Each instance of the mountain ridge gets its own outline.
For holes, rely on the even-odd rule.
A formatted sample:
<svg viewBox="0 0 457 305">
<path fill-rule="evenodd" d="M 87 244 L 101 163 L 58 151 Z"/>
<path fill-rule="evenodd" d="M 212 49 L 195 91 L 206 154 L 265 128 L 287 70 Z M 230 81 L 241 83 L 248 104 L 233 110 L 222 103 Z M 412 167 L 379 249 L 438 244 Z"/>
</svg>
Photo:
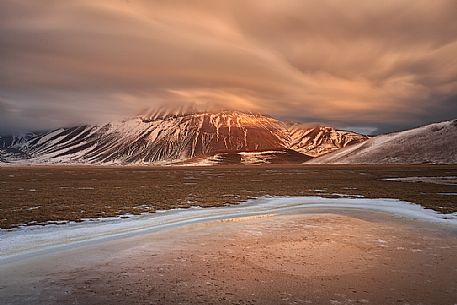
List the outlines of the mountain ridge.
<svg viewBox="0 0 457 305">
<path fill-rule="evenodd" d="M 144 112 L 127 120 L 112 122 L 102 125 L 86 125 L 55 129 L 46 132 L 30 133 L 22 137 L 0 137 L 1 160 L 8 162 L 42 163 L 111 164 L 159 164 L 180 162 L 198 157 L 209 156 L 219 153 L 234 153 L 246 151 L 292 150 L 309 157 L 315 157 L 346 146 L 365 141 L 367 137 L 353 132 L 337 130 L 331 127 L 319 126 L 309 127 L 302 124 L 285 122 L 264 115 L 232 110 L 223 110 L 218 112 L 202 111 L 198 112 L 194 109 L 183 108 L 175 110 L 161 109 Z"/>
</svg>

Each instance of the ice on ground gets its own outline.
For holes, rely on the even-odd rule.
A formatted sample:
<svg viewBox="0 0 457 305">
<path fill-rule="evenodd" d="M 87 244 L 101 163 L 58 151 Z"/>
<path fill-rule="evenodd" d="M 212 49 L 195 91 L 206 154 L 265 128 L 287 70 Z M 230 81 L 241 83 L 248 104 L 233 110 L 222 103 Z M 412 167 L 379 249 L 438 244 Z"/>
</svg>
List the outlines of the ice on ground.
<svg viewBox="0 0 457 305">
<path fill-rule="evenodd" d="M 370 211 L 378 211 L 392 214 L 401 217 L 449 225 L 457 229 L 457 213 L 451 214 L 441 214 L 418 205 L 391 199 L 343 198 L 299 197 L 264 197 L 250 200 L 242 204 L 224 207 L 206 208 L 195 207 L 187 209 L 177 209 L 139 215 L 132 215 L 116 217 L 95 219 L 77 223 L 71 222 L 61 225 L 32 226 L 22 227 L 12 230 L 0 230 L 0 262 L 13 261 L 30 256 L 99 241 L 132 236 L 190 224 L 251 216 L 260 216 L 269 214 L 294 213 L 307 212 L 318 213 L 320 208 L 324 212 L 346 210 L 350 209 Z"/>
<path fill-rule="evenodd" d="M 414 183 L 418 182 L 429 183 L 447 185 L 457 185 L 457 176 L 447 176 L 425 177 L 417 177 L 413 176 L 415 177 L 406 177 L 386 178 L 382 180 L 389 181 L 409 182 Z"/>
<path fill-rule="evenodd" d="M 328 194 L 331 196 L 334 196 L 346 198 L 363 198 L 366 196 L 360 195 L 349 194 L 333 193 Z"/>
<path fill-rule="evenodd" d="M 35 210 L 41 208 L 41 206 L 33 206 L 35 207 L 30 207 L 25 210 L 27 210 L 32 211 L 30 210 Z"/>
</svg>

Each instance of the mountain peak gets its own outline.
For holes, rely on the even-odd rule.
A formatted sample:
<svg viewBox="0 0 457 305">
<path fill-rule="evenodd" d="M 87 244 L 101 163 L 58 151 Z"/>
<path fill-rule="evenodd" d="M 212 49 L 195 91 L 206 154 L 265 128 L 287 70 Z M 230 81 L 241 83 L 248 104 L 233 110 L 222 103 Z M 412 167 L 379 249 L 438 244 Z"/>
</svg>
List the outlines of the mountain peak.
<svg viewBox="0 0 457 305">
<path fill-rule="evenodd" d="M 164 104 L 157 107 L 144 109 L 136 116 L 140 118 L 144 121 L 151 121 L 159 119 L 164 119 L 170 117 L 182 116 L 187 114 L 191 114 L 199 112 L 199 111 L 195 104 L 187 103 L 185 104 Z"/>
<path fill-rule="evenodd" d="M 241 115 L 262 117 L 271 118 L 271 116 L 259 113 L 255 113 L 238 109 L 229 108 L 216 105 L 200 104 L 199 103 L 187 103 L 169 103 L 163 104 L 149 108 L 145 108 L 135 116 L 146 122 L 162 119 L 166 119 L 172 117 L 179 117 L 189 115 L 205 114 L 218 115 Z"/>
</svg>

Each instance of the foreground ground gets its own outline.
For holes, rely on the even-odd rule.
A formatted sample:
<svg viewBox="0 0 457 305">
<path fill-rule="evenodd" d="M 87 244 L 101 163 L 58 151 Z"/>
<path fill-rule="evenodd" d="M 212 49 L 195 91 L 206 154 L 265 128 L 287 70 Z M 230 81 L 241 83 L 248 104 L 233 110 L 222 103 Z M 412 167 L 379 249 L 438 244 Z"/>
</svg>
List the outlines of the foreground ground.
<svg viewBox="0 0 457 305">
<path fill-rule="evenodd" d="M 160 209 L 183 208 L 197 205 L 205 207 L 238 203 L 250 198 L 268 195 L 276 196 L 313 195 L 334 197 L 342 194 L 364 196 L 370 198 L 394 198 L 417 203 L 444 213 L 457 212 L 457 165 L 368 166 L 279 165 L 277 166 L 221 167 L 79 167 L 75 166 L 67 167 L 44 166 L 34 167 L 0 167 L 0 228 L 11 228 L 21 224 L 32 224 L 66 220 L 79 220 L 83 218 L 103 217 L 131 213 L 153 212 Z M 390 181 L 384 179 L 402 177 L 425 177 L 447 177 L 446 179 L 434 178 L 426 180 Z"/>
<path fill-rule="evenodd" d="M 0 298 L 3 304 L 238 304 L 403 304 L 417 304 L 451 305 L 457 303 L 457 228 L 454 221 L 435 223 L 392 214 L 364 209 L 344 209 L 332 207 L 310 208 L 304 205 L 304 210 L 287 210 L 248 217 L 244 216 L 198 222 L 130 237 L 72 247 L 65 250 L 53 251 L 12 262 L 0 264 Z M 56 239 L 61 238 L 56 226 Z"/>
</svg>

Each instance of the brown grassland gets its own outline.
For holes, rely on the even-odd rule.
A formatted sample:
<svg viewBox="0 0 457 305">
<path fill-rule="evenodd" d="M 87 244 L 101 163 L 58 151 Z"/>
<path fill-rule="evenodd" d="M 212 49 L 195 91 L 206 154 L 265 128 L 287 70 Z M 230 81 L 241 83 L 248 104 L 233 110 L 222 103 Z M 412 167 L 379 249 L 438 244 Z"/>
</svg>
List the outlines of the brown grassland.
<svg viewBox="0 0 457 305">
<path fill-rule="evenodd" d="M 78 221 L 84 218 L 115 216 L 128 213 L 137 214 L 145 212 L 153 212 L 160 209 L 185 208 L 192 206 L 208 207 L 239 203 L 248 199 L 263 196 L 314 196 L 335 197 L 335 194 L 360 195 L 369 198 L 393 198 L 416 203 L 443 213 L 457 212 L 457 182 L 455 178 L 447 184 L 389 181 L 384 178 L 424 176 L 457 176 L 457 165 L 286 165 L 259 166 L 180 167 L 111 167 L 63 166 L 0 167 L 0 228 L 6 229 L 16 227 L 21 224 L 39 224 L 67 220 Z"/>
</svg>

